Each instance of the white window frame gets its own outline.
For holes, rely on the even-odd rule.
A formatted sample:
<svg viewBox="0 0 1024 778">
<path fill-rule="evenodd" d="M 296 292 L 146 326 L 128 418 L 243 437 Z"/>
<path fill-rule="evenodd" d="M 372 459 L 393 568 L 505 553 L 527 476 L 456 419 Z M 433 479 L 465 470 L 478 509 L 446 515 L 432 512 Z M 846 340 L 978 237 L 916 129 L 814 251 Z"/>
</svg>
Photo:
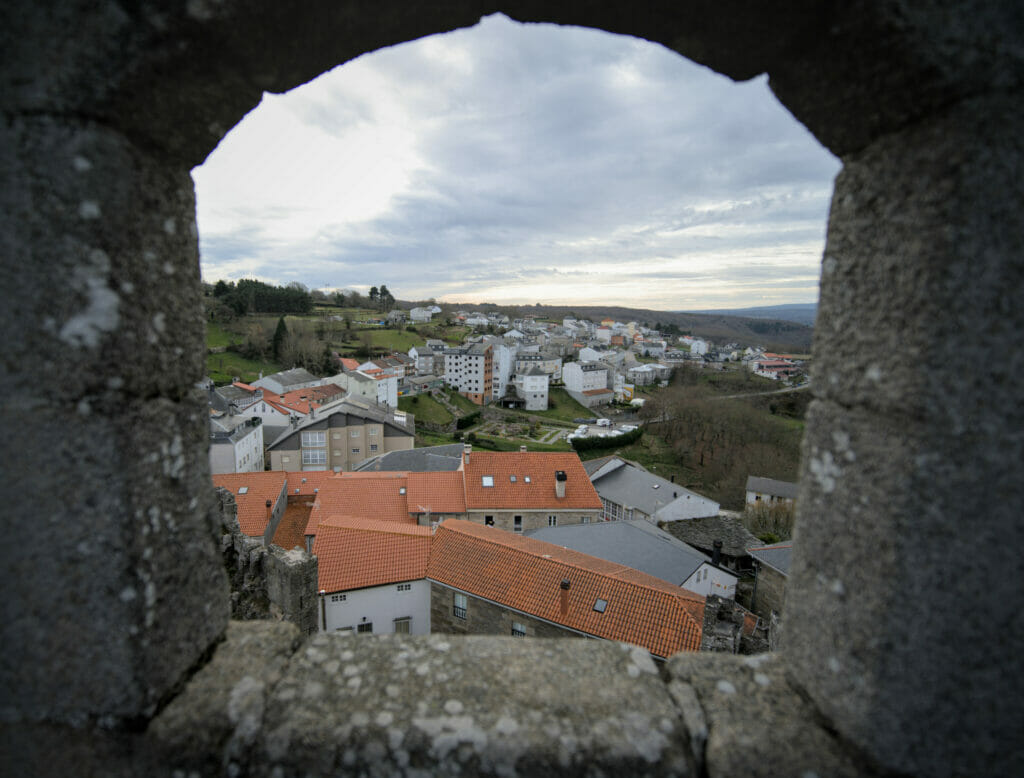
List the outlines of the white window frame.
<svg viewBox="0 0 1024 778">
<path fill-rule="evenodd" d="M 457 619 L 466 620 L 468 613 L 468 598 L 466 594 L 458 592 L 453 592 L 453 614 Z"/>
<path fill-rule="evenodd" d="M 302 465 L 327 465 L 327 449 L 304 449 L 302 452 Z"/>
<path fill-rule="evenodd" d="M 301 432 L 301 444 L 303 448 L 309 447 L 313 448 L 318 447 L 326 447 L 326 431 L 322 430 L 308 430 Z"/>
<path fill-rule="evenodd" d="M 411 634 L 411 627 L 412 617 L 401 617 L 393 619 L 393 632 L 397 634 Z"/>
</svg>

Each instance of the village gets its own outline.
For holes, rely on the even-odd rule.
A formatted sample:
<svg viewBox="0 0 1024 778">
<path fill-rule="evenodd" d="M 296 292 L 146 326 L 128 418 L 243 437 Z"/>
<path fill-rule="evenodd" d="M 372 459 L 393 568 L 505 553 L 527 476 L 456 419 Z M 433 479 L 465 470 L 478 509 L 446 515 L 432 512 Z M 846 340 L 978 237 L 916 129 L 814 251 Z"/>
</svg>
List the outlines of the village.
<svg viewBox="0 0 1024 778">
<path fill-rule="evenodd" d="M 756 348 L 715 344 L 693 335 L 668 335 L 633 321 L 563 319 L 561 323 L 460 310 L 445 315 L 467 331 L 459 345 L 429 338 L 407 350 L 364 360 L 335 355 L 336 375 L 318 376 L 301 367 L 220 386 L 204 380 L 210 408 L 210 464 L 236 544 L 282 550 L 305 559 L 304 597 L 278 605 L 277 613 L 312 631 L 352 634 L 486 634 L 519 637 L 575 637 L 626 642 L 647 649 L 659 662 L 680 651 L 762 652 L 775 646 L 792 543 L 764 543 L 744 526 L 745 512 L 792 512 L 797 485 L 750 474 L 742 512 L 723 510 L 719 503 L 614 452 L 617 446 L 640 436 L 644 422 L 637 416 L 647 390 L 668 384 L 676 368 L 741 369 L 788 387 L 806 382 L 802 360 Z M 553 389 L 567 394 L 578 417 L 545 423 L 528 442 L 502 447 L 518 425 L 484 410 L 507 409 L 527 414 L 548 412 Z M 423 445 L 416 416 L 423 397 L 452 408 L 454 434 L 437 445 Z M 443 311 L 435 306 L 392 311 L 385 319 L 362 326 L 425 324 Z"/>
</svg>

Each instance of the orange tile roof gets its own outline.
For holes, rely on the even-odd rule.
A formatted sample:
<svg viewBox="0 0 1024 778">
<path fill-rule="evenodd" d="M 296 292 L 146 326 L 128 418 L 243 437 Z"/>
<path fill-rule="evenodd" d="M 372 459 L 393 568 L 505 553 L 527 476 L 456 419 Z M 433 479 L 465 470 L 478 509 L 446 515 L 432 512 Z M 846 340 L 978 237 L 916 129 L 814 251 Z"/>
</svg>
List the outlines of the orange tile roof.
<svg viewBox="0 0 1024 778">
<path fill-rule="evenodd" d="M 307 412 L 310 403 L 316 408 L 321 406 L 325 402 L 345 392 L 342 388 L 334 384 L 326 384 L 321 386 L 309 387 L 290 391 L 278 396 L 280 402 L 291 406 L 304 407 Z"/>
<path fill-rule="evenodd" d="M 312 495 L 336 474 L 331 471 L 286 471 L 289 496 L 298 495 Z"/>
<path fill-rule="evenodd" d="M 262 537 L 268 523 L 268 515 L 266 505 L 267 499 L 275 506 L 285 487 L 286 475 L 283 471 L 263 471 L 258 472 L 223 474 L 216 474 L 212 476 L 214 486 L 225 488 L 231 492 L 237 504 L 239 525 L 243 533 L 252 537 Z M 239 489 L 246 487 L 246 494 L 240 494 Z"/>
<path fill-rule="evenodd" d="M 612 393 L 611 389 L 604 388 L 602 389 L 598 389 L 584 390 L 580 393 L 587 396 L 594 396 L 607 393 Z"/>
<path fill-rule="evenodd" d="M 306 548 L 304 534 L 313 503 L 311 496 L 307 495 L 289 495 L 287 502 L 287 506 L 272 539 L 272 543 L 286 550 L 290 550 L 296 547 Z"/>
<path fill-rule="evenodd" d="M 464 467 L 466 503 L 468 509 L 569 509 L 602 509 L 602 503 L 577 454 L 570 452 L 495 452 L 473 451 Z M 564 471 L 567 476 L 565 497 L 560 499 L 555 496 L 555 471 Z M 481 478 L 486 475 L 493 476 L 494 487 L 483 487 Z"/>
<path fill-rule="evenodd" d="M 331 518 L 324 521 L 319 527 L 313 550 L 318 559 L 318 589 L 328 592 L 336 592 L 425 578 L 429 559 L 432 532 L 430 528 L 385 521 Z"/>
<path fill-rule="evenodd" d="M 408 505 L 410 513 L 423 513 L 426 509 L 435 514 L 448 513 L 466 513 L 466 499 L 463 475 L 462 471 L 447 471 L 443 472 L 408 472 Z"/>
<path fill-rule="evenodd" d="M 551 622 L 598 637 L 641 645 L 655 655 L 664 658 L 683 650 L 699 651 L 704 613 L 704 598 L 635 570 L 545 542 L 460 520 L 449 520 L 438 526 L 432 543 L 427 576 L 434 581 Z M 567 613 L 561 613 L 561 580 L 570 580 Z M 599 599 L 606 603 L 604 613 L 593 609 Z"/>
<path fill-rule="evenodd" d="M 357 370 L 359 365 L 359 361 L 351 358 L 340 358 L 340 362 L 343 369 L 349 371 L 353 371 Z"/>
<path fill-rule="evenodd" d="M 370 472 L 360 473 L 346 472 L 336 474 L 324 481 L 313 507 L 305 531 L 305 535 L 315 535 L 319 524 L 328 517 L 336 517 L 392 521 L 407 524 L 416 524 L 415 518 L 410 517 L 406 495 L 401 492 L 407 489 L 407 474 L 403 472 Z"/>
</svg>

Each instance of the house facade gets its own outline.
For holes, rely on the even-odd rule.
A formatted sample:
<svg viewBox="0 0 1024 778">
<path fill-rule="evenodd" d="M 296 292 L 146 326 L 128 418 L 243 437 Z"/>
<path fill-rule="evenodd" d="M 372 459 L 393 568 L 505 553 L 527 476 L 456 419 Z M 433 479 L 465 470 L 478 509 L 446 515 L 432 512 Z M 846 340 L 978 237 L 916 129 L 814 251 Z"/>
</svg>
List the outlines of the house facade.
<svg viewBox="0 0 1024 778">
<path fill-rule="evenodd" d="M 411 449 L 414 444 L 413 419 L 402 414 L 384 412 L 368 405 L 345 400 L 323 413 L 311 416 L 285 430 L 268 448 L 272 470 L 333 471 L 337 472 L 350 470 L 365 459 L 395 450 Z"/>
<path fill-rule="evenodd" d="M 447 385 L 477 405 L 482 405 L 491 401 L 493 393 L 493 348 L 488 344 L 479 343 L 461 347 L 446 349 L 444 353 L 445 363 L 444 377 Z"/>
<path fill-rule="evenodd" d="M 209 456 L 211 473 L 235 473 L 259 471 L 264 470 L 264 441 L 262 420 L 257 416 L 241 417 L 224 414 L 219 417 L 210 417 L 210 441 Z"/>
<path fill-rule="evenodd" d="M 397 633 L 422 635 L 430 633 L 430 587 L 425 578 L 432 532 L 428 528 L 388 521 L 378 521 L 334 516 L 320 522 L 313 547 L 318 563 L 318 585 L 321 608 L 320 631 L 359 634 Z"/>
<path fill-rule="evenodd" d="M 753 507 L 758 506 L 793 505 L 796 499 L 798 487 L 796 483 L 782 481 L 774 479 L 754 476 L 749 476 L 746 483 L 746 496 L 745 501 L 747 505 Z"/>
<path fill-rule="evenodd" d="M 534 366 L 522 372 L 517 373 L 515 379 L 515 390 L 517 397 L 524 402 L 523 408 L 528 411 L 542 411 L 548 409 L 549 383 L 549 376 L 538 367 Z"/>
<path fill-rule="evenodd" d="M 581 404 L 589 408 L 609 403 L 614 395 L 613 391 L 608 385 L 608 367 L 602 362 L 571 362 L 563 366 L 562 375 L 566 391 Z"/>
</svg>

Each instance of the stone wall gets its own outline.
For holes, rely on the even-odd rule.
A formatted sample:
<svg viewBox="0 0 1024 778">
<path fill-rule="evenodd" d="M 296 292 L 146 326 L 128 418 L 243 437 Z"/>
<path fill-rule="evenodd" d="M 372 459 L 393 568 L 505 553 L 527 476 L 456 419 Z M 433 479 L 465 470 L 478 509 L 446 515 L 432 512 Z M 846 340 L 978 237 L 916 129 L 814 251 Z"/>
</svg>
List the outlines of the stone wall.
<svg viewBox="0 0 1024 778">
<path fill-rule="evenodd" d="M 751 610 L 764 619 L 769 619 L 773 612 L 781 615 L 785 596 L 788 577 L 761 563 L 755 562 L 756 570 L 754 589 L 752 597 Z"/>
<path fill-rule="evenodd" d="M 317 558 L 299 549 L 286 551 L 275 545 L 264 546 L 261 539 L 247 536 L 241 532 L 237 518 L 237 505 L 231 493 L 224 489 L 217 489 L 217 513 L 222 533 L 221 544 L 224 561 L 230 584 L 231 618 L 241 620 L 264 619 L 289 621 L 297 626 L 302 634 L 308 635 L 317 631 L 320 615 L 318 598 L 315 594 L 318 590 L 318 567 Z"/>
<path fill-rule="evenodd" d="M 455 616 L 453 608 L 455 590 L 431 581 L 430 614 L 432 632 L 441 634 L 511 636 L 512 623 L 517 622 L 525 626 L 527 637 L 561 638 L 572 637 L 587 637 L 579 633 L 559 626 L 512 610 L 501 605 L 467 594 L 467 613 L 465 619 Z"/>
<path fill-rule="evenodd" d="M 0 376 L 6 542 L 0 685 L 3 771 L 7 774 L 272 774 L 438 772 L 742 775 L 1012 774 L 1024 758 L 1018 695 L 1023 528 L 1016 511 L 1024 470 L 1024 345 L 1024 113 L 1024 27 L 1019 3 L 995 0 L 778 4 L 737 0 L 689 0 L 685 3 L 379 2 L 370 9 L 351 0 L 156 3 L 70 0 L 64 4 L 18 3 L 1 29 L 0 258 L 4 350 Z M 784 106 L 843 162 L 830 210 L 814 348 L 813 401 L 806 422 L 793 564 L 787 588 L 785 637 L 778 653 L 763 658 L 700 654 L 672 658 L 662 679 L 644 653 L 601 642 L 452 637 L 352 640 L 315 637 L 296 648 L 296 631 L 282 624 L 232 623 L 207 459 L 207 412 L 194 387 L 203 372 L 203 328 L 194 193 L 190 172 L 267 92 L 281 93 L 367 51 L 474 23 L 496 9 L 520 20 L 582 25 L 649 39 L 740 81 L 764 73 Z M 964 549 L 984 549 L 985 565 L 962 565 Z"/>
</svg>

